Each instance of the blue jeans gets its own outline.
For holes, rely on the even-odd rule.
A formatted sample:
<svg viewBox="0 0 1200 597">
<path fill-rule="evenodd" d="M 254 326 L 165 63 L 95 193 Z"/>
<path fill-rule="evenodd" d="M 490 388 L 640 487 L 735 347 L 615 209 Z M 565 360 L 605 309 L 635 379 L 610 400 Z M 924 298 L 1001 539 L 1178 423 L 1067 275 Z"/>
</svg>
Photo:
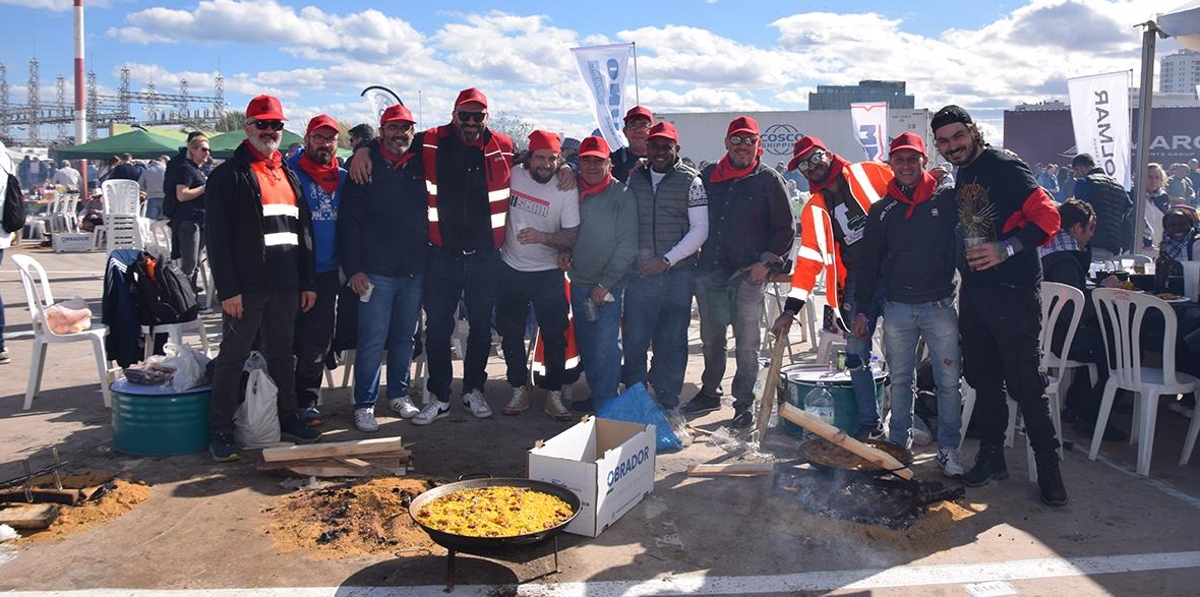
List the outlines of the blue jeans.
<svg viewBox="0 0 1200 597">
<path fill-rule="evenodd" d="M 387 394 L 389 398 L 407 396 L 410 374 L 410 368 L 414 344 L 413 340 L 421 307 L 423 277 L 419 275 L 396 277 L 368 274 L 369 281 L 374 285 L 369 302 L 359 304 L 358 315 L 354 397 L 356 409 L 373 407 L 378 393 L 382 358 L 385 347 L 388 353 Z"/>
<path fill-rule="evenodd" d="M 164 199 L 163 197 L 146 198 L 146 212 L 145 217 L 151 220 L 158 220 L 162 214 Z"/>
<path fill-rule="evenodd" d="M 696 298 L 700 319 L 700 334 L 705 367 L 701 377 L 703 393 L 711 397 L 722 396 L 721 383 L 727 368 L 727 329 L 732 326 L 734 339 L 736 368 L 731 387 L 735 410 L 749 409 L 753 402 L 753 389 L 760 366 L 758 361 L 762 331 L 761 321 L 765 307 L 764 300 L 766 285 L 749 282 L 744 275 L 731 281 L 728 275 L 708 272 L 697 275 Z"/>
<path fill-rule="evenodd" d="M 627 388 L 638 382 L 647 382 L 653 387 L 659 403 L 665 409 L 677 408 L 685 374 L 688 355 L 687 332 L 691 318 L 693 267 L 681 266 L 655 276 L 634 278 L 626 288 L 625 298 L 623 379 Z M 653 347 L 654 355 L 647 371 L 647 351 Z"/>
<path fill-rule="evenodd" d="M 571 288 L 571 299 L 576 342 L 591 393 L 593 404 L 597 407 L 616 396 L 621 374 L 621 349 L 618 338 L 621 320 L 623 289 L 609 290 L 616 301 L 597 306 L 599 315 L 596 321 L 587 321 L 584 304 L 595 286 L 572 283 Z"/>
<path fill-rule="evenodd" d="M 880 422 L 874 376 L 870 368 L 872 341 L 878 318 L 883 309 L 884 284 L 881 279 L 877 284 L 872 303 L 864 310 L 868 320 L 868 332 L 866 338 L 858 338 L 852 333 L 845 333 L 846 340 L 847 366 L 851 371 L 850 376 L 855 395 L 860 426 L 874 427 Z M 856 279 L 853 272 L 846 277 L 842 317 L 847 323 L 852 322 L 857 309 L 855 297 Z"/>
<path fill-rule="evenodd" d="M 936 385 L 938 414 L 937 439 L 939 447 L 956 449 L 960 441 L 961 417 L 962 411 L 960 387 L 961 355 L 959 344 L 958 318 L 954 308 L 953 296 L 939 301 L 915 304 L 910 304 L 887 301 L 883 312 L 884 341 L 891 378 L 890 394 L 891 414 L 889 437 L 895 443 L 905 445 L 912 434 L 914 407 L 914 387 L 918 340 L 923 337 L 929 350 L 933 376 Z"/>
</svg>

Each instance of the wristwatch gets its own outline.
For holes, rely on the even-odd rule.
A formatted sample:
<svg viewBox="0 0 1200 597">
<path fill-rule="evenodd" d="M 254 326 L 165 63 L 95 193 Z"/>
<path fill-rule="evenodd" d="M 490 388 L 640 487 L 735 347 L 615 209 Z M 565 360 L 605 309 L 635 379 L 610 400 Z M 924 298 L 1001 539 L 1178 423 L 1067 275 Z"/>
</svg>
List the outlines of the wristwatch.
<svg viewBox="0 0 1200 597">
<path fill-rule="evenodd" d="M 663 263 L 665 264 L 668 269 L 671 267 L 671 261 L 664 255 L 662 258 Z"/>
<path fill-rule="evenodd" d="M 1004 240 L 1003 244 L 1008 257 L 1014 256 L 1015 250 L 1012 244 Z"/>
</svg>

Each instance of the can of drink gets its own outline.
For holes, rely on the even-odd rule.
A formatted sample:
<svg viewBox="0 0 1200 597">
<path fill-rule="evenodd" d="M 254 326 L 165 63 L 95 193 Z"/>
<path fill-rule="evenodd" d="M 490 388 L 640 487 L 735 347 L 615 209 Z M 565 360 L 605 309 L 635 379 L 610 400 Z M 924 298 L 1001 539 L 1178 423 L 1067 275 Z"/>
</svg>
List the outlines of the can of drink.
<svg viewBox="0 0 1200 597">
<path fill-rule="evenodd" d="M 372 283 L 368 282 L 367 289 L 364 293 L 360 295 L 360 302 L 365 303 L 369 303 L 373 292 L 374 286 Z"/>
<path fill-rule="evenodd" d="M 584 312 L 586 320 L 590 322 L 594 322 L 597 321 L 599 316 L 598 307 L 589 296 L 584 302 Z"/>
</svg>

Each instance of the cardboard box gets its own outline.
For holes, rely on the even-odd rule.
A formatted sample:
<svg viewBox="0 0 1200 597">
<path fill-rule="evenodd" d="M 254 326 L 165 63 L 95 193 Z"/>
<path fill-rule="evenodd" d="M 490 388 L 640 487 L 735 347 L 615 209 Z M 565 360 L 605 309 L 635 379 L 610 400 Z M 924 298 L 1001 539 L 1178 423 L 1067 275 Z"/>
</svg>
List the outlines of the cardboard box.
<svg viewBox="0 0 1200 597">
<path fill-rule="evenodd" d="M 57 232 L 52 235 L 52 248 L 54 252 L 88 252 L 94 250 L 94 237 L 93 233 L 87 232 L 67 233 L 69 232 Z"/>
<path fill-rule="evenodd" d="M 564 531 L 594 538 L 631 509 L 653 490 L 655 475 L 655 426 L 590 417 L 532 449 L 528 457 L 528 478 L 557 484 L 571 489 L 581 499 L 581 511 Z"/>
</svg>

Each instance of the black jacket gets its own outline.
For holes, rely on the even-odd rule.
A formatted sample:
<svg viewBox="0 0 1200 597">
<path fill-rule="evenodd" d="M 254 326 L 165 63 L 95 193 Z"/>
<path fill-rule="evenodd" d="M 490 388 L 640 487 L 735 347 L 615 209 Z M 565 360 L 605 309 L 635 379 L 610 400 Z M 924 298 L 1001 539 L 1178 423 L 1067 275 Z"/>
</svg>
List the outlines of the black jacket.
<svg viewBox="0 0 1200 597">
<path fill-rule="evenodd" d="M 715 183 L 710 181 L 716 166 L 708 166 L 702 175 L 708 200 L 708 214 L 709 232 L 701 251 L 698 263 L 699 269 L 727 275 L 756 262 L 767 262 L 771 256 L 787 259 L 795 237 L 794 220 L 782 177 L 772 169 L 759 163 L 747 176 Z"/>
<path fill-rule="evenodd" d="M 1123 221 L 1132 204 L 1124 188 L 1112 177 L 1107 175 L 1102 169 L 1097 167 L 1088 172 L 1086 176 L 1077 180 L 1075 184 L 1075 197 L 1090 204 L 1096 213 L 1097 223 L 1095 233 L 1089 245 L 1111 251 L 1115 254 L 1119 252 L 1128 239 L 1122 235 Z"/>
<path fill-rule="evenodd" d="M 263 214 L 261 193 L 257 181 L 250 168 L 251 156 L 244 143 L 236 149 L 234 155 L 211 172 L 206 185 L 206 214 L 205 225 L 208 258 L 218 298 L 224 300 L 248 292 L 267 292 L 275 288 L 274 278 L 268 267 L 262 220 Z M 299 208 L 301 228 L 298 245 L 300 285 L 301 290 L 312 290 L 315 271 L 310 212 L 301 192 L 298 179 L 285 163 L 282 167 L 295 194 Z"/>
<path fill-rule="evenodd" d="M 338 219 L 339 250 L 343 270 L 348 277 L 360 273 L 397 277 L 423 274 L 428 247 L 427 196 L 419 145 L 414 142 L 414 156 L 397 170 L 381 156 L 377 143 L 370 146 L 372 169 L 371 183 L 361 185 L 348 178 L 343 193 Z"/>
<path fill-rule="evenodd" d="M 917 205 L 911 217 L 905 218 L 909 206 L 889 195 L 871 206 L 854 273 L 856 281 L 856 303 L 860 311 L 866 313 L 879 283 L 884 285 L 887 300 L 907 304 L 920 304 L 946 299 L 954 294 L 954 277 L 957 253 L 955 237 L 958 215 L 954 191 L 948 188 L 940 188 L 932 198 Z"/>
</svg>

